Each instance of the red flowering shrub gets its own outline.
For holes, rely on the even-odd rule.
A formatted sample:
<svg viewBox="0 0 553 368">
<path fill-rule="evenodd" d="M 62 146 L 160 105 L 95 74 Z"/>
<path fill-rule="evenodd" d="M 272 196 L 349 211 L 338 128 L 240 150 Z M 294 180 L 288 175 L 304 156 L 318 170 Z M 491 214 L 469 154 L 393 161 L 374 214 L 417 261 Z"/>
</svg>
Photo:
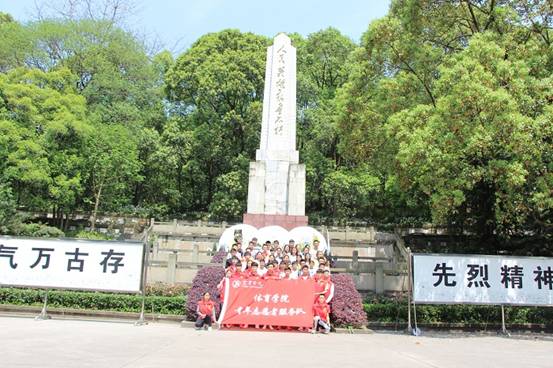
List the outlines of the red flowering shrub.
<svg viewBox="0 0 553 368">
<path fill-rule="evenodd" d="M 354 282 L 351 276 L 346 274 L 332 274 L 332 281 L 335 287 L 333 299 L 330 304 L 331 310 L 331 322 L 337 326 L 348 326 L 359 327 L 368 325 L 367 316 L 363 308 L 362 297 L 356 289 Z"/>
<path fill-rule="evenodd" d="M 219 293 L 217 289 L 217 286 L 224 276 L 224 269 L 219 265 L 208 265 L 199 270 L 193 281 L 192 285 L 187 294 L 187 299 L 185 312 L 186 314 L 186 318 L 191 321 L 195 321 L 197 317 L 196 313 L 197 303 L 202 297 L 205 292 L 209 292 L 211 295 L 211 299 L 216 302 L 216 312 L 218 316 L 220 309 L 220 305 Z"/>
<path fill-rule="evenodd" d="M 226 259 L 227 255 L 227 251 L 223 250 L 225 249 L 221 249 L 215 253 L 210 262 L 210 263 L 223 264 L 223 263 Z"/>
</svg>

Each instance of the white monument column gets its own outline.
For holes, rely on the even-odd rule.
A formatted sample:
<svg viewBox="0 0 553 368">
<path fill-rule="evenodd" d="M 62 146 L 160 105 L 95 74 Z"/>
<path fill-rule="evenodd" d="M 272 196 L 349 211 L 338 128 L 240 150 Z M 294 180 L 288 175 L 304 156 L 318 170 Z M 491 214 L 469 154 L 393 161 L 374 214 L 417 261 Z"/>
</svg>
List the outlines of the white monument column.
<svg viewBox="0 0 553 368">
<path fill-rule="evenodd" d="M 305 166 L 299 163 L 299 154 L 296 148 L 296 50 L 291 44 L 291 39 L 286 35 L 281 33 L 275 37 L 273 46 L 267 48 L 267 63 L 266 68 L 260 148 L 256 152 L 256 161 L 250 163 L 248 195 L 248 209 L 243 221 L 258 227 L 262 225 L 280 225 L 287 228 L 308 224 L 305 215 Z"/>
</svg>

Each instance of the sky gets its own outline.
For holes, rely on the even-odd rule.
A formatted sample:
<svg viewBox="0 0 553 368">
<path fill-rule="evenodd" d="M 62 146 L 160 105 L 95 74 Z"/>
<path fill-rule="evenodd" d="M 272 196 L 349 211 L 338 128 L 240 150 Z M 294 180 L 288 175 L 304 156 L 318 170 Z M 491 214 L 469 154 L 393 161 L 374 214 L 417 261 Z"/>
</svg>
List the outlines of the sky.
<svg viewBox="0 0 553 368">
<path fill-rule="evenodd" d="M 203 34 L 228 28 L 232 28 L 272 37 L 281 32 L 297 32 L 305 36 L 330 26 L 335 27 L 354 41 L 358 42 L 372 20 L 382 17 L 387 13 L 390 1 L 386 0 L 278 0 L 272 1 L 256 0 L 136 0 L 136 12 L 128 22 L 131 29 L 136 30 L 147 37 L 160 41 L 163 47 L 175 53 L 182 52 Z M 33 19 L 35 2 L 47 4 L 48 0 L 0 0 L 0 11 L 9 13 L 19 21 L 24 22 Z M 58 3 L 64 0 L 53 0 Z"/>
</svg>

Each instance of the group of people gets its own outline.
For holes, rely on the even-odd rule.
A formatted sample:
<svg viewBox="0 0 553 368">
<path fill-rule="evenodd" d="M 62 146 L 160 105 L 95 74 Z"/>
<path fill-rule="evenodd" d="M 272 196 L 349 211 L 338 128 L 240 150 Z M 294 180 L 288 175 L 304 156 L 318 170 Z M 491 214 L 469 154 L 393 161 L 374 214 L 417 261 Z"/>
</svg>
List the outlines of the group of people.
<svg viewBox="0 0 553 368">
<path fill-rule="evenodd" d="M 260 277 L 266 279 L 297 279 L 318 278 L 316 274 L 325 274 L 330 275 L 331 260 L 323 250 L 319 249 L 320 245 L 319 240 L 315 239 L 311 245 L 307 244 L 301 247 L 292 239 L 282 247 L 277 239 L 272 242 L 267 240 L 264 244 L 258 245 L 257 238 L 253 238 L 243 252 L 240 240 L 233 244 L 228 254 L 225 267 L 228 273 L 230 270 L 232 277 L 245 277 L 250 278 Z"/>
<path fill-rule="evenodd" d="M 225 277 L 229 279 L 238 278 L 252 280 L 275 280 L 294 279 L 303 280 L 314 279 L 315 285 L 313 312 L 314 320 L 311 332 L 315 333 L 320 330 L 327 334 L 330 330 L 330 308 L 328 303 L 332 297 L 330 271 L 331 261 L 327 254 L 319 248 L 321 243 L 315 239 L 311 245 L 307 244 L 301 247 L 292 239 L 282 247 L 278 240 L 268 241 L 260 245 L 254 237 L 244 250 L 239 238 L 231 247 L 225 263 Z M 215 319 L 215 304 L 210 298 L 209 293 L 205 293 L 202 299 L 198 303 L 196 328 L 200 329 L 205 326 L 211 330 L 211 324 Z M 224 301 L 224 278 L 218 286 L 221 302 Z"/>
</svg>

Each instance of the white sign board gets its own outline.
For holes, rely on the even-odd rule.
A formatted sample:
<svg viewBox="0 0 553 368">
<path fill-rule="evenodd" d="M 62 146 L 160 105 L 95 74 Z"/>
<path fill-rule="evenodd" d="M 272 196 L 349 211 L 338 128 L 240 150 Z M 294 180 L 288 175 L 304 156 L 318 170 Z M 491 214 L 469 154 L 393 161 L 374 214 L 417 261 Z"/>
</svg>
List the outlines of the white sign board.
<svg viewBox="0 0 553 368">
<path fill-rule="evenodd" d="M 444 303 L 475 304 L 518 305 L 553 306 L 553 258 L 476 255 L 427 254 L 413 254 L 413 300 L 417 303 L 428 303 L 437 304 Z"/>
<path fill-rule="evenodd" d="M 40 239 L 0 237 L 0 286 L 19 286 L 110 291 L 127 292 L 139 292 L 141 288 L 143 257 L 143 244 L 139 242 L 128 242 L 52 239 Z"/>
</svg>

